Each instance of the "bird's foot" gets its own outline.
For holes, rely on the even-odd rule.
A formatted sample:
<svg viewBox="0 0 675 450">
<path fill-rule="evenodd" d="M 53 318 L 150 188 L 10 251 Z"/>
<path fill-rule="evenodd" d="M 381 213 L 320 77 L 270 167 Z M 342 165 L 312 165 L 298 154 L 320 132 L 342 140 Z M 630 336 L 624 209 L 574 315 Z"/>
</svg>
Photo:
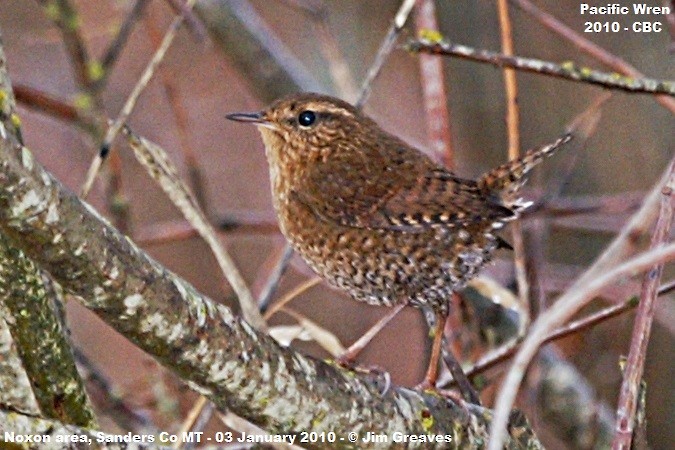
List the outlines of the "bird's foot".
<svg viewBox="0 0 675 450">
<path fill-rule="evenodd" d="M 438 389 L 436 385 L 432 383 L 426 378 L 423 381 L 414 387 L 414 390 L 422 392 L 430 391 L 434 392 L 438 392 Z"/>
<path fill-rule="evenodd" d="M 415 390 L 422 393 L 429 393 L 437 395 L 451 401 L 456 404 L 463 405 L 465 402 L 461 395 L 457 392 L 453 390 L 441 389 L 435 384 L 430 383 L 429 380 L 426 379 L 413 388 Z"/>
<path fill-rule="evenodd" d="M 385 395 L 391 386 L 391 377 L 388 371 L 381 367 L 376 365 L 362 365 L 358 364 L 346 354 L 341 354 L 335 358 L 335 363 L 344 368 L 356 373 L 365 374 L 371 376 L 377 380 L 382 386 L 381 395 Z"/>
</svg>

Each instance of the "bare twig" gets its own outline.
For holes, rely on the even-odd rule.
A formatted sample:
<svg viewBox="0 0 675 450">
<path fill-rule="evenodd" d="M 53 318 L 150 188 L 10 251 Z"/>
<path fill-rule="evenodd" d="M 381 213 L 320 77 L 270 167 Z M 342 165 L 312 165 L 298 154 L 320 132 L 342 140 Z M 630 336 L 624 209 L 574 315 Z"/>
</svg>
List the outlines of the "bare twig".
<svg viewBox="0 0 675 450">
<path fill-rule="evenodd" d="M 46 15 L 57 25 L 61 32 L 65 46 L 71 62 L 77 83 L 87 92 L 90 90 L 93 79 L 92 75 L 95 71 L 92 68 L 94 63 L 90 60 L 88 53 L 81 35 L 80 21 L 77 12 L 69 0 L 57 0 L 53 1 L 39 0 L 40 4 L 44 7 Z"/>
<path fill-rule="evenodd" d="M 373 62 L 361 87 L 359 95 L 355 103 L 356 108 L 362 108 L 369 96 L 372 88 L 372 83 L 378 75 L 386 59 L 394 47 L 396 40 L 404 26 L 417 0 L 403 0 L 395 17 L 393 22 L 388 31 L 379 49 L 374 62 Z"/>
<path fill-rule="evenodd" d="M 109 126 L 102 143 L 100 152 L 93 160 L 88 170 L 85 181 L 81 190 L 81 194 L 82 198 L 86 198 L 93 185 L 95 179 L 105 158 L 108 154 L 113 141 L 123 126 L 127 121 L 140 95 L 154 74 L 157 68 L 163 59 L 177 32 L 184 19 L 182 15 L 175 18 L 165 35 L 161 44 L 146 67 L 144 71 L 126 101 L 118 116 L 113 123 Z M 196 0 L 188 0 L 185 7 L 191 9 Z"/>
<path fill-rule="evenodd" d="M 297 286 L 291 291 L 285 295 L 268 309 L 263 316 L 265 320 L 268 320 L 288 303 L 303 293 L 307 290 L 321 283 L 322 279 L 318 277 L 314 277 L 305 281 Z"/>
<path fill-rule="evenodd" d="M 272 213 L 247 211 L 231 211 L 219 221 L 217 227 L 221 232 L 232 233 L 279 234 L 278 224 Z M 146 245 L 156 245 L 189 239 L 199 235 L 188 222 L 180 220 L 169 220 L 141 228 L 135 235 L 135 240 L 140 243 Z"/>
<path fill-rule="evenodd" d="M 90 133 L 97 145 L 103 140 L 104 130 L 103 125 L 106 115 L 101 94 L 99 93 L 100 82 L 106 75 L 101 64 L 98 60 L 89 57 L 81 31 L 81 22 L 77 11 L 69 0 L 60 0 L 50 1 L 40 0 L 44 7 L 47 16 L 53 20 L 60 30 L 75 73 L 75 79 L 80 90 L 78 103 L 81 115 L 90 115 L 95 118 L 92 128 L 84 128 Z M 129 214 L 127 202 L 121 192 L 121 162 L 118 156 L 114 155 L 111 159 L 110 170 L 106 182 L 106 199 L 110 213 L 114 216 L 115 225 L 124 232 L 129 232 Z"/>
<path fill-rule="evenodd" d="M 326 92 L 326 88 L 291 50 L 274 30 L 257 12 L 255 8 L 246 0 L 231 1 L 211 0 L 200 0 L 195 7 L 195 12 L 205 24 L 213 40 L 244 77 L 262 103 L 268 103 L 280 97 L 297 91 Z"/>
<path fill-rule="evenodd" d="M 481 405 L 481 401 L 478 392 L 470 382 L 464 370 L 453 353 L 451 349 L 444 346 L 442 350 L 443 360 L 458 387 L 463 399 L 471 404 Z"/>
<path fill-rule="evenodd" d="M 552 15 L 540 9 L 528 0 L 510 0 L 521 9 L 532 16 L 549 29 L 558 34 L 576 46 L 578 49 L 617 71 L 633 78 L 642 78 L 644 75 L 634 67 L 622 59 L 604 49 L 598 45 L 587 39 L 563 23 Z M 675 114 L 675 100 L 665 95 L 658 95 L 655 100 Z"/>
<path fill-rule="evenodd" d="M 14 91 L 17 101 L 29 108 L 46 114 L 57 119 L 64 120 L 82 128 L 91 135 L 95 135 L 98 125 L 93 117 L 79 109 L 68 101 L 56 98 L 47 93 L 31 87 L 19 84 L 14 84 Z"/>
<path fill-rule="evenodd" d="M 209 403 L 207 398 L 200 395 L 196 402 L 192 406 L 188 414 L 180 425 L 179 432 L 176 434 L 182 435 L 193 429 L 196 422 L 201 416 L 203 412 Z M 185 441 L 183 440 L 178 440 L 171 446 L 175 449 L 183 448 Z M 209 408 L 209 409 L 212 414 L 213 409 Z"/>
<path fill-rule="evenodd" d="M 566 325 L 553 332 L 545 338 L 541 345 L 548 343 L 582 331 L 633 309 L 637 306 L 637 301 L 631 299 L 621 304 L 613 305 L 602 310 Z M 476 362 L 471 368 L 466 371 L 467 377 L 473 377 L 511 358 L 519 348 L 518 342 L 514 341 L 512 345 L 505 346 L 490 354 Z"/>
<path fill-rule="evenodd" d="M 407 303 L 401 303 L 390 310 L 374 325 L 370 328 L 358 339 L 347 348 L 342 354 L 338 355 L 336 359 L 343 363 L 354 360 L 357 356 L 387 324 L 403 310 L 407 305 Z"/>
<path fill-rule="evenodd" d="M 190 431 L 197 432 L 203 432 L 207 425 L 210 421 L 214 414 L 215 410 L 215 406 L 212 402 L 208 402 L 200 412 L 193 425 Z M 192 442 L 187 442 L 187 439 L 183 446 L 186 450 L 190 450 L 196 447 L 196 440 Z"/>
<path fill-rule="evenodd" d="M 630 348 L 619 396 L 616 424 L 616 432 L 612 445 L 612 450 L 626 450 L 630 448 L 636 423 L 635 418 L 638 402 L 638 394 L 642 377 L 654 313 L 655 301 L 657 294 L 657 290 L 663 271 L 663 262 L 654 266 L 644 277 Z M 669 180 L 663 189 L 659 216 L 652 237 L 650 245 L 651 249 L 658 248 L 669 241 L 673 215 L 673 191 L 675 187 L 675 166 L 674 164 Z"/>
<path fill-rule="evenodd" d="M 258 300 L 258 306 L 261 312 L 265 312 L 274 296 L 275 293 L 278 288 L 281 279 L 287 268 L 293 254 L 293 250 L 289 243 L 286 242 L 278 259 L 265 284 L 261 290 Z"/>
<path fill-rule="evenodd" d="M 510 161 L 519 158 L 520 154 L 519 112 L 518 105 L 518 89 L 515 70 L 507 67 L 503 71 L 505 90 L 507 99 L 507 115 L 506 119 L 508 140 L 508 154 Z M 514 55 L 514 51 L 511 22 L 508 10 L 508 6 L 506 0 L 497 0 L 498 12 L 500 27 L 500 32 L 502 51 L 506 57 L 511 57 Z"/>
<path fill-rule="evenodd" d="M 113 420 L 116 424 L 122 428 L 136 432 L 154 432 L 158 430 L 148 417 L 135 409 L 125 401 L 125 399 L 119 394 L 116 386 L 112 385 L 106 375 L 105 376 L 84 353 L 75 346 L 73 350 L 78 367 L 78 370 L 86 384 L 87 390 L 98 410 L 103 411 L 105 415 Z"/>
<path fill-rule="evenodd" d="M 419 63 L 424 104 L 426 112 L 425 122 L 427 129 L 427 135 L 434 157 L 443 163 L 445 167 L 452 169 L 454 165 L 454 153 L 451 136 L 450 125 L 450 115 L 447 98 L 443 65 L 440 59 L 423 53 L 419 58 Z M 435 0 L 421 0 L 418 4 L 415 16 L 415 23 L 418 35 L 431 32 L 437 32 L 438 27 L 435 4 Z"/>
<path fill-rule="evenodd" d="M 583 66 L 579 66 L 572 62 L 564 62 L 560 64 L 536 59 L 505 55 L 491 51 L 478 49 L 442 40 L 434 41 L 421 39 L 409 41 L 406 47 L 409 51 L 464 58 L 473 61 L 487 63 L 502 67 L 508 67 L 523 71 L 547 75 L 573 81 L 598 85 L 608 89 L 620 90 L 628 93 L 659 94 L 670 96 L 675 96 L 675 81 L 625 76 L 615 73 L 600 72 Z"/>
<path fill-rule="evenodd" d="M 305 13 L 315 22 L 318 34 L 320 49 L 327 64 L 331 77 L 341 96 L 349 101 L 357 99 L 358 91 L 349 66 L 341 50 L 338 42 L 330 26 L 328 11 L 324 2 L 320 0 L 314 0 L 310 1 L 302 0 L 284 0 L 284 3 Z"/>
<path fill-rule="evenodd" d="M 536 320 L 517 355 L 498 395 L 495 410 L 495 416 L 491 431 L 490 450 L 496 450 L 500 448 L 511 406 L 526 369 L 543 341 L 550 332 L 570 318 L 574 313 L 591 300 L 604 284 L 620 276 L 636 272 L 671 257 L 670 252 L 675 250 L 672 245 L 645 253 L 622 264 L 617 265 L 628 252 L 634 248 L 636 240 L 643 232 L 656 214 L 662 189 L 670 175 L 675 159 L 670 165 L 666 173 L 647 197 L 642 207 L 633 217 L 620 234 L 595 262 L 552 307 Z"/>
<path fill-rule="evenodd" d="M 236 265 L 219 240 L 215 231 L 208 221 L 191 192 L 178 176 L 176 168 L 167 156 L 163 149 L 149 141 L 133 134 L 129 128 L 125 127 L 129 142 L 137 159 L 146 169 L 196 230 L 208 245 L 216 259 L 221 270 L 236 294 L 244 317 L 250 324 L 260 330 L 266 330 L 267 326 L 258 309 L 255 301 Z"/>
<path fill-rule="evenodd" d="M 297 322 L 302 330 L 307 333 L 310 337 L 333 357 L 344 353 L 345 349 L 337 336 L 332 332 L 303 315 L 287 307 L 283 307 L 279 310 L 294 318 Z"/>
<path fill-rule="evenodd" d="M 528 270 L 525 243 L 521 222 L 515 222 L 512 226 L 512 234 L 514 254 L 514 264 L 522 319 L 519 324 L 519 331 L 524 332 L 530 322 L 530 293 L 531 285 L 528 276 Z M 518 89 L 515 71 L 511 68 L 505 68 L 503 72 L 506 97 L 507 111 L 506 119 L 508 142 L 508 157 L 510 161 L 520 158 L 520 145 L 518 95 Z M 511 24 L 506 0 L 497 0 L 502 52 L 508 57 L 512 57 L 514 52 Z"/>
<path fill-rule="evenodd" d="M 133 6 L 125 18 L 117 33 L 105 51 L 100 63 L 103 75 L 101 79 L 97 81 L 96 86 L 99 90 L 105 82 L 110 74 L 112 66 L 115 64 L 120 53 L 127 41 L 137 20 L 141 17 L 145 8 L 149 0 L 136 0 Z"/>
<path fill-rule="evenodd" d="M 196 16 L 188 4 L 183 0 L 164 0 L 167 2 L 177 15 L 182 15 L 185 19 L 186 27 L 195 34 L 197 39 L 201 42 L 207 38 L 207 32 L 205 27 L 201 20 Z"/>
<path fill-rule="evenodd" d="M 210 216 L 204 186 L 202 174 L 198 161 L 197 154 L 192 144 L 190 139 L 188 114 L 184 104 L 184 99 L 181 95 L 175 76 L 160 68 L 158 73 L 165 92 L 169 101 L 170 108 L 174 118 L 180 145 L 188 171 L 189 182 L 197 202 L 209 218 Z M 153 14 L 150 14 L 145 21 L 147 34 L 153 44 L 157 49 L 161 44 L 161 34 L 156 25 L 157 23 Z"/>
</svg>

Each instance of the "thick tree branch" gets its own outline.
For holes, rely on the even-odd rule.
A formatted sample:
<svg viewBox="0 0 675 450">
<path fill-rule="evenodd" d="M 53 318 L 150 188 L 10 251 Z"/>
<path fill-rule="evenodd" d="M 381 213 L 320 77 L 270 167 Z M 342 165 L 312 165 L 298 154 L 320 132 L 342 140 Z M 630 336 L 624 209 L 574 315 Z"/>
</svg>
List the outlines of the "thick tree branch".
<svg viewBox="0 0 675 450">
<path fill-rule="evenodd" d="M 96 427 L 96 422 L 81 379 L 76 369 L 74 357 L 67 337 L 63 313 L 55 284 L 20 250 L 13 246 L 4 235 L 0 232 L 0 303 L 7 312 L 1 315 L 11 334 L 22 363 L 16 365 L 24 368 L 40 410 L 46 416 L 82 426 Z M 21 137 L 16 118 L 14 96 L 5 63 L 4 50 L 0 44 L 0 89 L 4 100 L 0 114 L 0 126 L 12 138 L 20 143 Z M 22 408 L 23 402 L 12 406 Z"/>
<path fill-rule="evenodd" d="M 0 232 L 0 302 L 4 303 L 8 313 L 6 320 L 20 356 L 41 411 L 44 416 L 87 427 L 97 426 L 94 414 L 84 389 L 84 385 L 76 369 L 74 357 L 63 326 L 58 319 L 57 298 L 53 284 L 48 278 L 42 276 L 41 271 L 21 251 L 10 245 L 6 238 Z"/>
</svg>

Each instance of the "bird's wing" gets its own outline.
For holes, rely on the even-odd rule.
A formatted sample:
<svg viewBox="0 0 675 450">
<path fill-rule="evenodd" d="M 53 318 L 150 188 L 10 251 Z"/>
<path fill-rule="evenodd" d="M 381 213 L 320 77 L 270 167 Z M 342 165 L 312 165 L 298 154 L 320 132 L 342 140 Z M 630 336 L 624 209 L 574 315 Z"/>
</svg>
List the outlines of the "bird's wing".
<svg viewBox="0 0 675 450">
<path fill-rule="evenodd" d="M 505 221 L 514 217 L 515 213 L 495 197 L 486 196 L 474 181 L 461 179 L 450 172 L 426 162 L 420 166 L 420 161 L 399 160 L 387 167 L 382 160 L 378 166 L 369 158 L 354 167 L 354 161 L 350 161 L 350 169 L 347 174 L 340 162 L 331 160 L 312 173 L 306 181 L 306 189 L 298 189 L 291 194 L 321 218 L 351 227 L 419 232 L 433 227 L 448 228 L 473 224 Z"/>
</svg>

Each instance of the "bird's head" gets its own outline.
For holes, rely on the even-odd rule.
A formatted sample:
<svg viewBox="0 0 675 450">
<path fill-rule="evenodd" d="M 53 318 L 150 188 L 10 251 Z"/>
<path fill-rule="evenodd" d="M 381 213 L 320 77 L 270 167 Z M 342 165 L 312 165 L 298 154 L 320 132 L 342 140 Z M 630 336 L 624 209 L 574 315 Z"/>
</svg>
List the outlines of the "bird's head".
<svg viewBox="0 0 675 450">
<path fill-rule="evenodd" d="M 279 164 L 309 164 L 314 161 L 325 160 L 333 155 L 352 151 L 364 137 L 370 136 L 377 127 L 374 122 L 359 112 L 355 107 L 339 99 L 319 94 L 306 93 L 289 96 L 276 101 L 261 111 L 253 113 L 236 113 L 227 115 L 227 119 L 256 125 L 262 135 L 270 165 Z"/>
</svg>

